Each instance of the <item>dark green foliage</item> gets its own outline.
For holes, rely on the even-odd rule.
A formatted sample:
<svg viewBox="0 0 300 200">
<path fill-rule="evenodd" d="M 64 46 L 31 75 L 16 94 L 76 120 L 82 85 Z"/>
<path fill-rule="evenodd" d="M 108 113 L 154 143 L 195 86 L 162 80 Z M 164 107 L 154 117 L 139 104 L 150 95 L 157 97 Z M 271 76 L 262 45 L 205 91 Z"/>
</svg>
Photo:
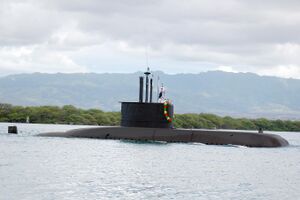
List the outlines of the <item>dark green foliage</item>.
<svg viewBox="0 0 300 200">
<path fill-rule="evenodd" d="M 195 128 L 218 129 L 225 129 L 248 130 L 257 130 L 261 128 L 264 130 L 275 131 L 300 131 L 300 121 L 292 121 L 288 120 L 284 121 L 280 120 L 270 120 L 262 118 L 258 119 L 233 118 L 228 116 L 224 117 L 220 117 L 216 115 L 203 113 L 204 114 L 176 114 L 174 120 L 174 126 L 177 128 Z"/>
<path fill-rule="evenodd" d="M 66 105 L 62 107 L 54 106 L 46 106 L 30 107 L 14 106 L 7 104 L 0 104 L 0 122 L 19 122 L 23 123 L 26 122 L 26 118 L 29 117 L 31 123 L 64 124 L 74 124 L 97 125 L 116 125 L 120 124 L 120 112 L 104 112 L 98 109 L 93 109 L 85 110 L 77 108 L 71 105 Z"/>
<path fill-rule="evenodd" d="M 66 105 L 62 107 L 54 106 L 25 107 L 21 106 L 13 106 L 9 104 L 0 104 L 0 122 L 26 122 L 26 118 L 29 117 L 31 123 L 64 124 L 79 124 L 92 125 L 111 126 L 120 125 L 121 116 L 119 112 L 104 112 L 98 109 L 90 109 L 86 110 L 77 108 L 71 105 Z M 202 113 L 200 114 L 176 114 L 173 121 L 176 128 L 195 128 L 218 129 L 257 130 L 260 128 L 271 131 L 300 131 L 300 121 L 278 120 L 270 120 L 263 118 L 256 119 L 234 118 L 228 116 L 222 117 L 212 114 Z"/>
</svg>

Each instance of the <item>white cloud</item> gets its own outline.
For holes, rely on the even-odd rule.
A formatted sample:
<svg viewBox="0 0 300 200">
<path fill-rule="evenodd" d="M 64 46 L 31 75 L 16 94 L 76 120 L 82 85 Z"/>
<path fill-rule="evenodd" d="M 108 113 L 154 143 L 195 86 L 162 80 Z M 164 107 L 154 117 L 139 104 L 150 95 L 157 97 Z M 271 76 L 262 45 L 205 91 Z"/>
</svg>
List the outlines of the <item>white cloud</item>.
<svg viewBox="0 0 300 200">
<path fill-rule="evenodd" d="M 228 66 L 220 66 L 216 69 L 221 71 L 230 72 L 237 73 L 237 71 L 232 68 L 234 67 Z"/>
<path fill-rule="evenodd" d="M 259 74 L 264 75 L 270 75 L 282 77 L 287 78 L 296 78 L 300 79 L 300 67 L 298 66 L 290 65 L 287 65 L 283 66 L 278 66 L 270 68 L 262 69 L 259 71 L 258 72 Z"/>
<path fill-rule="evenodd" d="M 81 71 L 110 72 L 132 72 L 145 66 L 145 48 L 149 45 L 149 63 L 154 65 L 155 69 L 174 73 L 179 72 L 197 72 L 216 69 L 237 72 L 251 72 L 268 75 L 299 78 L 298 72 L 300 68 L 300 39 L 298 35 L 300 28 L 299 2 L 294 0 L 280 1 L 233 0 L 225 1 L 197 0 L 186 1 L 172 0 L 153 0 L 145 1 L 131 0 L 127 1 L 115 0 L 108 1 L 100 0 L 72 1 L 68 0 L 47 0 L 43 1 L 31 0 L 1 0 L 0 5 L 0 74 L 41 71 L 46 72 L 66 72 Z"/>
<path fill-rule="evenodd" d="M 48 73 L 59 72 L 71 73 L 80 72 L 86 72 L 88 71 L 86 67 L 77 64 L 69 57 L 59 52 L 52 51 L 46 50 L 41 47 L 37 46 L 23 46 L 19 47 L 8 47 L 0 48 L 0 69 L 1 75 L 5 75 L 15 73 L 24 73 L 37 72 L 35 71 Z"/>
</svg>

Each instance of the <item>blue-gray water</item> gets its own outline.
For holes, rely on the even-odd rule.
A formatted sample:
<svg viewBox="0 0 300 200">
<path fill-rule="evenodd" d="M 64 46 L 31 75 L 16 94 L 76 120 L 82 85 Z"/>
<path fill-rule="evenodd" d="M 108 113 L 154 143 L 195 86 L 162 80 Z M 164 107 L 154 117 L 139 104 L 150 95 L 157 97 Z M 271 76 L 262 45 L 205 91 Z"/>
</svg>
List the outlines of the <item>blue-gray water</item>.
<svg viewBox="0 0 300 200">
<path fill-rule="evenodd" d="M 17 124 L 20 135 L 7 135 L 7 123 L 0 123 L 0 200 L 15 200 L 68 199 L 72 200 L 85 199 L 190 199 L 300 199 L 300 133 L 278 133 L 289 141 L 291 146 L 282 148 L 250 148 L 235 146 L 219 146 L 196 144 L 170 143 L 141 143 L 113 140 L 79 139 L 36 137 L 35 134 L 47 131 L 58 131 L 72 129 L 79 126 L 57 125 L 23 124 Z"/>
</svg>

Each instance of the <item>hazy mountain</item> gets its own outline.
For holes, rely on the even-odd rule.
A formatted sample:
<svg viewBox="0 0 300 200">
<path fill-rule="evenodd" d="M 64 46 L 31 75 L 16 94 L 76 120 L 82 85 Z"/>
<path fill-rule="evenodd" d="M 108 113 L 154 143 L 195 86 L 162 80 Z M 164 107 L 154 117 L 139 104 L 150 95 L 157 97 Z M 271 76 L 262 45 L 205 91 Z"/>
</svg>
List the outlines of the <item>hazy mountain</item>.
<svg viewBox="0 0 300 200">
<path fill-rule="evenodd" d="M 175 105 L 175 112 L 180 113 L 195 113 L 206 112 L 225 115 L 255 117 L 284 118 L 295 118 L 300 119 L 300 80 L 294 79 L 286 79 L 274 77 L 260 76 L 250 73 L 229 73 L 216 71 L 197 74 L 182 74 L 170 75 L 159 72 L 156 73 L 167 88 L 167 96 L 172 99 Z M 99 108 L 107 111 L 112 110 L 116 111 L 120 110 L 120 106 L 119 101 L 136 101 L 138 98 L 138 76 L 142 75 L 142 71 L 131 74 L 98 74 L 92 73 L 64 74 L 60 73 L 56 74 L 44 74 L 40 73 L 12 75 L 0 78 L 0 102 L 10 103 L 16 105 L 60 105 L 71 104 L 79 107 L 88 108 Z"/>
</svg>

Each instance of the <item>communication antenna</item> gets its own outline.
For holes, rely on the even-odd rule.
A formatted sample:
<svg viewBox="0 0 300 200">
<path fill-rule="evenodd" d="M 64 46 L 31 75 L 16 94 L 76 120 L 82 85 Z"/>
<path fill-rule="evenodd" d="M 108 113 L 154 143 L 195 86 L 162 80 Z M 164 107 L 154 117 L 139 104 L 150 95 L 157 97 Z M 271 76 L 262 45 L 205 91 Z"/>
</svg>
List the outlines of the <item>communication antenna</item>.
<svg viewBox="0 0 300 200">
<path fill-rule="evenodd" d="M 148 57 L 148 45 L 145 50 L 146 62 L 146 67 L 149 68 Z"/>
<path fill-rule="evenodd" d="M 147 102 L 152 103 L 153 95 L 153 84 L 154 76 L 152 72 L 150 70 L 149 66 L 148 49 L 148 45 L 145 49 L 146 63 L 147 71 L 144 73 L 146 77 L 146 84 L 145 89 L 146 87 L 145 96 L 145 102 L 147 103 L 149 103 Z M 140 100 L 141 99 L 144 97 L 140 96 Z"/>
</svg>

